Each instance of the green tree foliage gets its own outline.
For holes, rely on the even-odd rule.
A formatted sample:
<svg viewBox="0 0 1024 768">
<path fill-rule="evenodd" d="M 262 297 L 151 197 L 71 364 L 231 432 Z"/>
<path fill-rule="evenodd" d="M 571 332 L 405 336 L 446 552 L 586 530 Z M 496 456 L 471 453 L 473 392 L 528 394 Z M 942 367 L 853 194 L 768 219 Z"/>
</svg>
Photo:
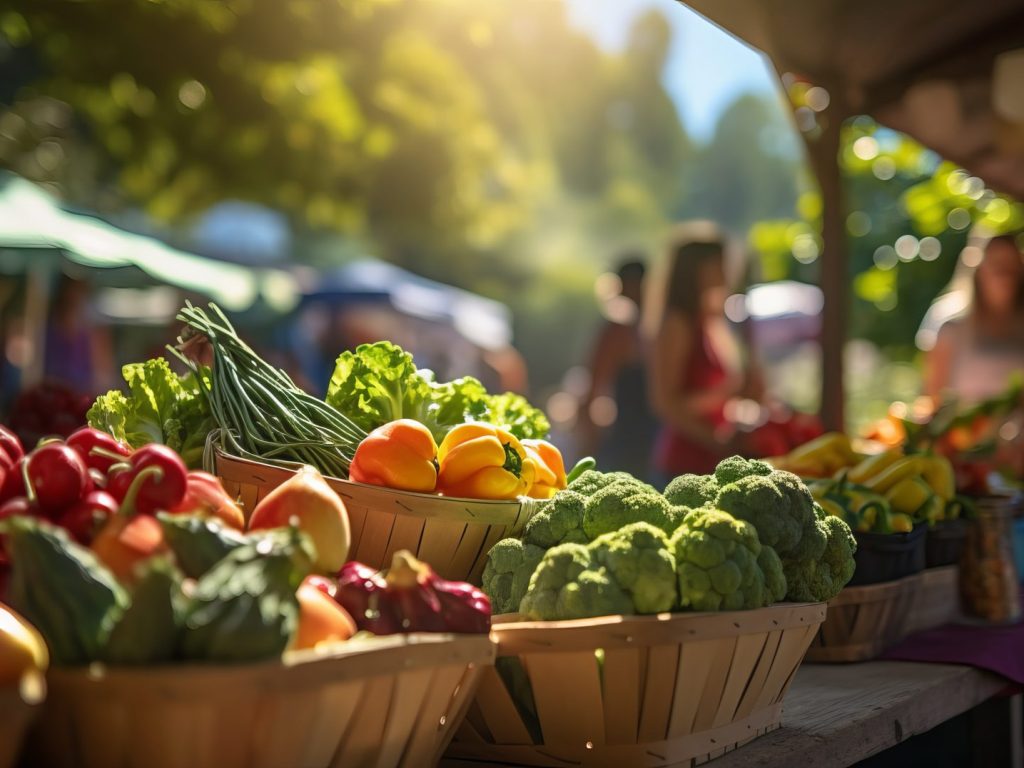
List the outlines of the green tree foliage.
<svg viewBox="0 0 1024 768">
<path fill-rule="evenodd" d="M 883 128 L 867 117 L 857 117 L 844 126 L 839 159 L 844 175 L 847 214 L 848 276 L 852 286 L 851 337 L 866 339 L 906 357 L 913 354 L 915 334 L 927 308 L 950 279 L 973 224 L 991 232 L 1008 231 L 1024 225 L 1024 207 L 987 189 L 982 181 L 936 156 L 905 135 Z M 802 193 L 790 218 L 761 221 L 751 229 L 750 242 L 759 255 L 764 279 L 793 278 L 816 281 L 819 266 L 821 198 L 816 191 Z"/>
</svg>

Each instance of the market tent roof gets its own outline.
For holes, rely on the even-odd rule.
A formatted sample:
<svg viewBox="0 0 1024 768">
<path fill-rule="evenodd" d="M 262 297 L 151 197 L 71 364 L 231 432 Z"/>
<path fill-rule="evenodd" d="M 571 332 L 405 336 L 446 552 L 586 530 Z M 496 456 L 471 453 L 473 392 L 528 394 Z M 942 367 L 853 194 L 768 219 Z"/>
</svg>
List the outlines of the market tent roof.
<svg viewBox="0 0 1024 768">
<path fill-rule="evenodd" d="M 731 0 L 686 0 L 686 4 L 718 25 L 766 53 L 780 73 L 791 72 L 832 90 L 838 88 L 847 114 L 871 114 L 886 126 L 906 133 L 985 180 L 989 186 L 1024 200 L 1024 115 L 1024 73 L 1019 68 L 994 67 L 998 55 L 1024 47 L 1024 3 L 1019 0 L 985 0 L 976 3 L 957 0 Z M 1001 111 L 994 106 L 1009 89 L 1017 94 Z"/>
<path fill-rule="evenodd" d="M 52 196 L 39 186 L 12 174 L 4 173 L 0 175 L 0 249 L 7 249 L 0 266 L 4 271 L 23 270 L 56 251 L 73 263 L 92 268 L 139 270 L 153 282 L 166 284 L 209 297 L 228 310 L 241 311 L 251 306 L 262 294 L 273 301 L 288 292 L 287 277 L 283 272 L 258 271 L 175 249 L 154 238 L 125 231 L 95 217 L 67 210 Z"/>
<path fill-rule="evenodd" d="M 504 304 L 446 284 L 425 278 L 391 264 L 369 258 L 354 261 L 334 269 L 318 273 L 303 290 L 303 302 L 328 302 L 338 304 L 364 302 L 385 302 L 403 314 L 420 319 L 449 324 L 465 338 L 484 348 L 495 348 L 507 345 L 512 339 L 511 312 Z"/>
</svg>

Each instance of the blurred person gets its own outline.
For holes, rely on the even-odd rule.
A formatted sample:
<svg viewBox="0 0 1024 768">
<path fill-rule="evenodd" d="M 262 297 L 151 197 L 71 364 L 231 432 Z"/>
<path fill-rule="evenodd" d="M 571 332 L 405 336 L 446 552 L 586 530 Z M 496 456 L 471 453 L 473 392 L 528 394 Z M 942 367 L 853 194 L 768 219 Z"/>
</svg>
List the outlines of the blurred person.
<svg viewBox="0 0 1024 768">
<path fill-rule="evenodd" d="M 681 226 L 670 245 L 665 279 L 652 296 L 659 303 L 650 313 L 650 328 L 653 338 L 650 360 L 650 386 L 652 405 L 662 424 L 654 451 L 654 466 L 659 480 L 665 481 L 683 472 L 710 473 L 718 461 L 738 450 L 739 436 L 727 418 L 727 405 L 736 398 L 763 399 L 763 385 L 756 365 L 744 365 L 742 349 L 728 325 L 724 310 L 728 294 L 726 273 L 727 243 L 713 224 L 696 222 Z"/>
<path fill-rule="evenodd" d="M 90 306 L 90 287 L 88 283 L 62 275 L 51 304 L 51 310 L 45 333 L 44 364 L 43 369 L 45 378 L 65 384 L 78 393 L 94 394 L 112 387 L 114 366 L 109 331 L 97 323 Z"/>
<path fill-rule="evenodd" d="M 974 403 L 1004 392 L 1013 373 L 1024 373 L 1024 257 L 1013 235 L 992 237 L 986 244 L 981 261 L 973 271 L 962 259 L 953 283 L 954 289 L 959 282 L 966 297 L 962 311 L 942 324 L 926 360 L 925 392 L 936 405 L 951 394 L 966 403 Z"/>
<path fill-rule="evenodd" d="M 645 342 L 641 330 L 641 323 L 646 266 L 639 254 L 629 254 L 623 258 L 615 272 L 619 288 L 605 301 L 604 314 L 606 319 L 597 337 L 590 359 L 590 387 L 580 406 L 581 450 L 596 457 L 602 471 L 623 470 L 640 477 L 649 477 L 651 449 L 657 432 L 657 422 L 649 405 Z"/>
</svg>

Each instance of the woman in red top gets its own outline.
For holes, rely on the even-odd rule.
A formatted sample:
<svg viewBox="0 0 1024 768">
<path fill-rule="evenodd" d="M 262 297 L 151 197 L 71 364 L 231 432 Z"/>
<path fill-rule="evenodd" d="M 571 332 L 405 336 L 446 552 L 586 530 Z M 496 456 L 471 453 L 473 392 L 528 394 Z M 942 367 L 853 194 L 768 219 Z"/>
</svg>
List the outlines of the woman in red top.
<svg viewBox="0 0 1024 768">
<path fill-rule="evenodd" d="M 662 307 L 655 321 L 655 338 L 651 359 L 651 396 L 653 406 L 663 425 L 655 447 L 654 466 L 660 476 L 667 478 L 686 472 L 709 473 L 718 461 L 733 452 L 734 432 L 725 414 L 727 402 L 739 396 L 760 396 L 755 376 L 744 375 L 739 346 L 728 327 L 724 312 L 727 291 L 725 269 L 725 242 L 713 226 L 692 226 L 671 244 Z"/>
</svg>

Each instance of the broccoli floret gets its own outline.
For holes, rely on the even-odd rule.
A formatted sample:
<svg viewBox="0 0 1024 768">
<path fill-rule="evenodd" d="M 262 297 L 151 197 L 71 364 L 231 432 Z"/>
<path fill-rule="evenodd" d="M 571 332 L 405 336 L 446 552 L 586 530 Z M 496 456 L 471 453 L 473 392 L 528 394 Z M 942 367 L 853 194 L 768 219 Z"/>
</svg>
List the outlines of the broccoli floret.
<svg viewBox="0 0 1024 768">
<path fill-rule="evenodd" d="M 742 477 L 722 487 L 715 503 L 716 507 L 754 525 L 762 544 L 773 548 L 783 558 L 793 553 L 802 560 L 807 556 L 804 550 L 814 551 L 812 540 L 798 552 L 804 532 L 814 536 L 814 500 L 801 481 L 793 474 L 773 470 L 770 475 L 755 474 Z"/>
<path fill-rule="evenodd" d="M 764 576 L 766 592 L 766 604 L 781 601 L 785 598 L 788 586 L 783 564 L 775 550 L 768 546 L 763 546 L 757 562 Z"/>
<path fill-rule="evenodd" d="M 596 563 L 605 568 L 617 584 L 630 595 L 635 612 L 640 614 L 657 613 L 671 610 L 677 602 L 676 580 L 673 556 L 669 546 L 669 539 L 663 531 L 646 523 L 640 522 L 628 525 L 614 532 L 600 536 L 590 546 Z"/>
<path fill-rule="evenodd" d="M 765 461 L 748 459 L 738 456 L 732 456 L 721 461 L 714 470 L 714 477 L 720 486 L 725 486 L 747 476 L 764 476 L 772 474 L 774 470 L 772 466 Z"/>
<path fill-rule="evenodd" d="M 518 539 L 508 538 L 500 541 L 490 550 L 482 576 L 482 588 L 491 600 L 493 612 L 497 614 L 516 612 L 527 589 L 534 570 L 544 554 L 545 549 L 531 544 L 525 544 Z"/>
<path fill-rule="evenodd" d="M 765 577 L 757 562 L 762 550 L 755 527 L 720 510 L 702 509 L 693 512 L 674 534 L 670 542 L 675 556 L 681 606 L 700 611 L 734 610 L 763 607 L 772 601 L 765 584 Z"/>
<path fill-rule="evenodd" d="M 570 543 L 560 545 L 548 550 L 536 568 L 527 591 L 520 604 L 520 612 L 536 620 L 562 620 L 632 612 L 632 600 L 610 577 L 607 571 L 596 564 L 591 549 L 583 545 Z"/>
<path fill-rule="evenodd" d="M 587 470 L 567 486 L 568 490 L 576 492 L 588 497 L 594 494 L 606 486 L 619 481 L 642 483 L 629 473 L 618 471 L 605 473 L 597 470 Z"/>
<path fill-rule="evenodd" d="M 856 541 L 848 525 L 838 517 L 825 515 L 820 519 L 816 519 L 814 524 L 826 541 L 822 554 L 816 559 L 783 559 L 783 566 L 788 587 L 787 592 L 789 599 L 799 601 L 827 601 L 835 597 L 853 576 L 855 564 L 853 555 L 856 549 Z"/>
<path fill-rule="evenodd" d="M 714 502 L 719 490 L 718 483 L 713 475 L 682 474 L 676 477 L 668 483 L 663 494 L 670 504 L 695 509 L 706 506 Z"/>
<path fill-rule="evenodd" d="M 584 543 L 588 540 L 582 530 L 583 517 L 586 498 L 579 493 L 569 490 L 562 490 L 549 500 L 543 503 L 525 527 L 524 541 L 546 549 L 570 541 L 578 541 Z"/>
<path fill-rule="evenodd" d="M 666 499 L 651 486 L 636 480 L 630 481 L 620 480 L 606 486 L 587 499 L 583 519 L 583 530 L 592 539 L 617 530 L 628 524 L 636 522 L 647 522 L 664 531 L 671 531 L 673 519 L 670 505 Z"/>
</svg>

